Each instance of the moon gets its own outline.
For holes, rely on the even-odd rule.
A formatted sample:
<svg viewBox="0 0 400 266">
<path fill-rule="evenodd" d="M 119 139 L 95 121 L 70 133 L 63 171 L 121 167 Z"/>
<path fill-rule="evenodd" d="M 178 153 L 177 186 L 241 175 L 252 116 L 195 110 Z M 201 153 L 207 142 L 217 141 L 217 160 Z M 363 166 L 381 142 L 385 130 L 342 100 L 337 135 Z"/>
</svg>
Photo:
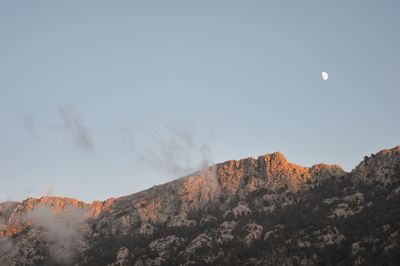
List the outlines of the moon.
<svg viewBox="0 0 400 266">
<path fill-rule="evenodd" d="M 328 78 L 329 77 L 327 72 L 321 72 L 321 76 L 322 80 L 326 81 Z"/>
</svg>

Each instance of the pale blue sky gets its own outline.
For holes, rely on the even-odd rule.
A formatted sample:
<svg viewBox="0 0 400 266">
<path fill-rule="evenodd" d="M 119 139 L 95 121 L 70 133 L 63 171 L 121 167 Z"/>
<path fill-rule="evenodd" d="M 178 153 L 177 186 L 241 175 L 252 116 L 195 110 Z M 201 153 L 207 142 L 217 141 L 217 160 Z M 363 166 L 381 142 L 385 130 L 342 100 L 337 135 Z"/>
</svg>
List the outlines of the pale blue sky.
<svg viewBox="0 0 400 266">
<path fill-rule="evenodd" d="M 87 201 L 132 193 L 172 179 L 203 165 L 203 161 L 217 162 L 281 151 L 292 161 L 308 166 L 319 162 L 338 163 L 349 171 L 367 154 L 400 144 L 400 88 L 398 79 L 400 67 L 400 1 L 126 1 L 0 1 L 0 201 L 49 194 L 77 197 Z M 321 81 L 320 71 L 328 71 L 329 81 Z"/>
</svg>

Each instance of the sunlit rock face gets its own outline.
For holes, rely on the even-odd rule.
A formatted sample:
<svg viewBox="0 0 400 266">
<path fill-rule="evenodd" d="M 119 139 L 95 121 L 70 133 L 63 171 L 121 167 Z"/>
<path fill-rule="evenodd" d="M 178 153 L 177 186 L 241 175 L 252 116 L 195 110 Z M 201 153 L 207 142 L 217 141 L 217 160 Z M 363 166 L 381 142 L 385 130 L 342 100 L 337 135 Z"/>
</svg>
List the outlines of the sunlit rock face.
<svg viewBox="0 0 400 266">
<path fill-rule="evenodd" d="M 235 192 L 242 193 L 248 191 L 253 191 L 261 187 L 264 187 L 272 190 L 287 189 L 292 191 L 296 191 L 301 188 L 309 181 L 320 181 L 328 177 L 334 176 L 337 177 L 345 174 L 345 172 L 340 166 L 334 165 L 319 164 L 310 168 L 301 166 L 296 164 L 290 163 L 282 153 L 278 152 L 258 157 L 258 159 L 248 158 L 237 161 L 233 160 L 217 165 L 217 175 L 220 187 Z"/>
<path fill-rule="evenodd" d="M 382 260 L 395 266 L 400 260 L 400 195 L 400 148 L 396 147 L 365 158 L 351 173 L 346 173 L 340 166 L 323 164 L 305 167 L 289 162 L 283 154 L 278 152 L 254 158 L 228 161 L 205 168 L 188 176 L 130 195 L 101 202 L 86 203 L 75 199 L 55 197 L 30 198 L 22 202 L 6 202 L 0 204 L 0 265 L 311 265 L 362 264 L 366 262 L 377 264 Z"/>
<path fill-rule="evenodd" d="M 393 183 L 398 181 L 396 174 L 400 171 L 400 146 L 397 146 L 396 148 L 383 150 L 376 154 L 372 154 L 370 157 L 366 156 L 362 162 L 352 171 L 352 175 L 359 180 L 370 184 L 379 182 L 385 185 Z"/>
</svg>

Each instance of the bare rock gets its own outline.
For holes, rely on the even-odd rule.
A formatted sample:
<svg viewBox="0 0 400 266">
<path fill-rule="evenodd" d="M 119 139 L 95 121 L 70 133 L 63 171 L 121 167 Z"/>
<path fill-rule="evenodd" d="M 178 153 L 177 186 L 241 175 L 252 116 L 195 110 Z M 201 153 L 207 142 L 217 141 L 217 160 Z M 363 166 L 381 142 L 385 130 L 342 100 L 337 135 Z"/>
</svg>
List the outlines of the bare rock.
<svg viewBox="0 0 400 266">
<path fill-rule="evenodd" d="M 400 146 L 397 146 L 396 148 L 383 150 L 369 157 L 366 156 L 362 162 L 351 172 L 354 177 L 360 182 L 364 182 L 368 184 L 375 182 L 380 182 L 385 185 L 390 184 L 394 182 L 399 180 L 400 168 Z"/>
</svg>

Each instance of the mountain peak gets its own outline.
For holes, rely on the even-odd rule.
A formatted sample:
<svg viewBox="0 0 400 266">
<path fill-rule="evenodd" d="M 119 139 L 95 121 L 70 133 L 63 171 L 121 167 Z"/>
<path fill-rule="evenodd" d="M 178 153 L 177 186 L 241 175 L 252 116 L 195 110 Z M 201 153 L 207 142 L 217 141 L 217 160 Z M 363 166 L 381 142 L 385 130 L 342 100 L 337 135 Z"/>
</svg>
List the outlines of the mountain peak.
<svg viewBox="0 0 400 266">
<path fill-rule="evenodd" d="M 257 189 L 257 187 L 264 186 L 269 189 L 276 190 L 283 188 L 287 188 L 294 191 L 298 190 L 310 180 L 315 181 L 319 179 L 323 179 L 329 176 L 340 176 L 347 173 L 339 166 L 335 165 L 320 164 L 310 167 L 305 167 L 288 161 L 284 154 L 280 152 L 273 152 L 275 153 L 262 155 L 257 158 L 249 158 L 238 160 L 232 160 L 216 165 L 217 171 L 217 177 L 220 185 L 225 188 L 233 192 L 237 192 L 241 190 L 250 191 Z"/>
<path fill-rule="evenodd" d="M 296 264 L 285 261 L 292 253 L 287 253 L 288 247 L 302 256 L 293 258 L 299 263 L 308 254 L 329 254 L 333 250 L 330 246 L 327 253 L 325 246 L 334 245 L 355 254 L 370 244 L 369 239 L 381 239 L 379 250 L 391 248 L 400 241 L 398 231 L 398 202 L 400 198 L 400 145 L 365 158 L 351 173 L 346 173 L 339 165 L 317 164 L 308 168 L 291 162 L 280 152 L 238 160 L 231 160 L 208 167 L 192 174 L 134 194 L 101 202 L 86 203 L 76 199 L 50 196 L 26 199 L 22 202 L 6 202 L 0 204 L 0 244 L 8 245 L 4 257 L 0 247 L 0 265 L 64 265 L 51 251 L 59 251 L 55 254 L 72 254 L 70 260 L 87 261 L 81 265 L 134 265 L 158 265 L 169 264 L 180 265 L 190 260 L 203 264 L 228 265 L 237 260 L 249 260 L 242 265 L 255 264 L 255 259 L 246 256 L 267 250 L 273 251 L 256 255 L 260 265 L 273 265 Z M 386 216 L 381 219 L 371 219 L 376 225 L 367 227 L 359 220 L 368 219 L 375 213 Z M 325 258 L 314 255 L 305 264 L 319 265 Z M 370 228 L 377 228 L 374 238 L 358 234 L 362 232 L 371 232 Z M 357 226 L 356 234 L 346 229 Z M 29 257 L 32 250 L 39 256 Z M 200 251 L 201 257 L 195 254 L 198 247 Z M 261 243 L 263 248 L 252 248 Z M 351 259 L 358 262 L 358 255 Z M 390 206 L 382 212 L 383 206 Z M 244 253 L 236 258 L 238 252 Z M 303 254 L 304 249 L 311 249 Z"/>
<path fill-rule="evenodd" d="M 266 154 L 263 156 L 267 156 L 271 157 L 272 160 L 287 162 L 288 162 L 288 160 L 284 154 L 281 152 L 277 151 L 271 154 Z"/>
<path fill-rule="evenodd" d="M 391 149 L 386 149 L 382 150 L 375 154 L 371 154 L 370 156 L 365 156 L 363 161 L 358 165 L 355 168 L 351 173 L 353 174 L 355 178 L 362 182 L 372 183 L 378 181 L 385 184 L 390 184 L 397 181 L 397 175 L 400 175 L 400 146 L 397 146 Z"/>
</svg>

